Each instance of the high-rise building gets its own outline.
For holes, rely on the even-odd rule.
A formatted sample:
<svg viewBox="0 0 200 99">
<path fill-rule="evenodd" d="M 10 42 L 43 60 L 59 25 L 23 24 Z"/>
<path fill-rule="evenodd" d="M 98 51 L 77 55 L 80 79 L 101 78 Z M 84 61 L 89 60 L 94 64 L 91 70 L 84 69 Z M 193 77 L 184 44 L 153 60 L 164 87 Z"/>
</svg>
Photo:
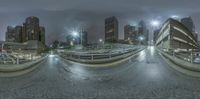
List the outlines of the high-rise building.
<svg viewBox="0 0 200 99">
<path fill-rule="evenodd" d="M 154 34 L 153 39 L 155 45 L 156 41 L 156 40 L 159 33 L 160 29 L 158 29 L 154 31 Z"/>
<path fill-rule="evenodd" d="M 82 41 L 81 41 L 83 46 L 86 46 L 88 44 L 88 40 L 87 35 L 88 35 L 87 31 L 82 31 Z"/>
<path fill-rule="evenodd" d="M 136 44 L 137 42 L 137 31 L 135 26 L 127 25 L 125 25 L 124 28 L 124 40 L 129 42 L 133 44 Z"/>
<path fill-rule="evenodd" d="M 24 24 L 25 30 L 29 41 L 30 40 L 39 40 L 39 35 L 40 31 L 39 20 L 37 17 L 32 16 L 27 18 L 26 19 L 26 20 Z"/>
<path fill-rule="evenodd" d="M 30 40 L 36 40 L 42 42 L 45 46 L 45 29 L 44 27 L 40 27 L 39 22 L 39 18 L 32 16 L 27 18 L 26 19 L 24 24 L 23 22 L 23 26 L 17 26 L 13 27 L 9 26 L 7 28 L 6 37 L 6 41 L 12 42 L 16 42 L 21 43 L 26 42 Z"/>
<path fill-rule="evenodd" d="M 7 28 L 6 37 L 6 41 L 9 42 L 15 42 L 16 40 L 15 36 L 16 38 L 15 29 L 15 28 L 11 26 L 8 26 Z"/>
<path fill-rule="evenodd" d="M 186 17 L 181 19 L 181 23 L 184 25 L 193 33 L 195 32 L 195 26 L 191 17 Z"/>
<path fill-rule="evenodd" d="M 143 20 L 139 22 L 138 29 L 138 37 L 141 38 L 142 36 L 143 40 L 139 42 L 141 42 L 141 44 L 147 45 L 148 43 L 149 37 L 149 33 L 147 32 L 149 32 L 146 25 L 144 21 Z"/>
<path fill-rule="evenodd" d="M 191 17 L 186 17 L 181 19 L 181 23 L 190 30 L 195 37 L 196 42 L 198 40 L 198 36 L 195 32 L 195 26 L 193 21 Z"/>
<path fill-rule="evenodd" d="M 15 26 L 17 27 L 8 26 L 7 28 L 6 37 L 6 41 L 9 42 L 14 42 L 21 43 L 22 41 L 22 26 Z"/>
<path fill-rule="evenodd" d="M 133 38 L 131 37 L 135 30 L 135 27 L 130 25 L 125 25 L 124 28 L 124 40 L 131 40 Z"/>
<path fill-rule="evenodd" d="M 44 45 L 45 43 L 45 28 L 41 26 L 40 29 L 39 37 L 39 41 L 41 41 Z"/>
<path fill-rule="evenodd" d="M 156 46 L 159 48 L 167 50 L 182 50 L 184 51 L 199 50 L 199 45 L 197 41 L 195 41 L 195 38 L 191 31 L 187 28 L 181 23 L 178 21 L 171 18 L 169 18 L 162 26 L 156 38 L 155 43 L 156 41 Z"/>
<path fill-rule="evenodd" d="M 22 41 L 22 26 L 16 26 L 15 29 L 15 34 L 16 36 L 15 37 L 16 41 L 14 42 L 18 42 L 21 43 Z"/>
<path fill-rule="evenodd" d="M 108 42 L 112 42 L 110 43 L 117 42 L 118 38 L 118 22 L 117 18 L 113 16 L 113 17 L 106 18 L 105 21 L 105 41 Z"/>
</svg>

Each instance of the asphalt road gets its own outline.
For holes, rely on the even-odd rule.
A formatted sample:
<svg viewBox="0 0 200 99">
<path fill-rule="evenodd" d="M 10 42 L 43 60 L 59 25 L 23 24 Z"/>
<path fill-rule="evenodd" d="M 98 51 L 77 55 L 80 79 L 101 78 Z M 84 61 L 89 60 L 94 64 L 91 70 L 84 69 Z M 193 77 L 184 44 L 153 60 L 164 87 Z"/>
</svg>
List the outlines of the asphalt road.
<svg viewBox="0 0 200 99">
<path fill-rule="evenodd" d="M 158 54 L 153 47 L 148 47 L 147 49 L 141 52 L 137 58 L 133 58 L 126 62 L 114 67 L 100 68 L 92 68 L 80 66 L 73 64 L 63 62 L 59 57 L 50 55 L 47 60 L 40 64 L 40 68 L 30 73 L 21 76 L 10 78 L 0 78 L 0 99 L 200 99 L 200 78 L 196 78 L 182 74 L 169 67 L 162 58 Z"/>
</svg>

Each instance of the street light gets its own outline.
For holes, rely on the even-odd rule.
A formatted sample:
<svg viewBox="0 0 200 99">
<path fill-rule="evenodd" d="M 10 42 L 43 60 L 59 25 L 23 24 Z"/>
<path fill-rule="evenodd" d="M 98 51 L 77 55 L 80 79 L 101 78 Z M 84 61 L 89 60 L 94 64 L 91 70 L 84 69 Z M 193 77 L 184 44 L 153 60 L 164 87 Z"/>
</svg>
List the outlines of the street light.
<svg viewBox="0 0 200 99">
<path fill-rule="evenodd" d="M 152 20 L 151 23 L 152 26 L 156 27 L 160 25 L 160 22 L 157 20 Z"/>
<path fill-rule="evenodd" d="M 141 35 L 139 38 L 140 41 L 143 41 L 144 39 L 143 35 L 142 37 Z"/>
<path fill-rule="evenodd" d="M 139 36 L 138 41 L 139 39 L 140 45 L 142 45 L 142 42 L 145 38 L 143 36 Z"/>
<path fill-rule="evenodd" d="M 72 38 L 73 42 L 75 41 L 78 36 L 79 38 L 79 33 L 78 32 L 74 30 L 74 32 L 73 30 L 71 35 L 73 36 L 73 40 Z M 75 44 L 70 44 L 73 45 Z"/>
<path fill-rule="evenodd" d="M 73 31 L 72 34 L 73 37 L 78 37 L 79 35 L 77 31 Z"/>
<path fill-rule="evenodd" d="M 99 42 L 102 43 L 104 41 L 101 39 L 99 39 Z"/>
<path fill-rule="evenodd" d="M 154 34 L 154 31 L 159 28 L 160 24 L 160 21 L 158 20 L 151 20 L 150 24 L 151 26 L 151 28 L 152 32 L 151 30 L 152 34 Z M 154 42 L 149 42 L 149 44 L 152 44 Z"/>
</svg>

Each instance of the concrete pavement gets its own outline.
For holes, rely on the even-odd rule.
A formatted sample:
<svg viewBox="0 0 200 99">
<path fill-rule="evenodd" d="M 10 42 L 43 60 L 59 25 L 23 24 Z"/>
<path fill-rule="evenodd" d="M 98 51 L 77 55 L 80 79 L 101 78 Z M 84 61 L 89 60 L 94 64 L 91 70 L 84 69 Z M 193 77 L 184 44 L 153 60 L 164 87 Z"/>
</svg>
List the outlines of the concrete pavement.
<svg viewBox="0 0 200 99">
<path fill-rule="evenodd" d="M 155 50 L 153 47 L 148 47 L 146 50 L 142 51 L 137 59 L 133 58 L 128 61 L 127 62 L 114 67 L 110 67 L 94 68 L 79 66 L 74 64 L 62 62 L 58 56 L 53 56 L 49 57 L 47 61 L 41 64 L 40 68 L 32 72 L 25 75 L 12 78 L 0 78 L 0 99 L 200 99 L 200 79 L 185 75 L 176 71 L 168 66 L 168 65 Z"/>
</svg>

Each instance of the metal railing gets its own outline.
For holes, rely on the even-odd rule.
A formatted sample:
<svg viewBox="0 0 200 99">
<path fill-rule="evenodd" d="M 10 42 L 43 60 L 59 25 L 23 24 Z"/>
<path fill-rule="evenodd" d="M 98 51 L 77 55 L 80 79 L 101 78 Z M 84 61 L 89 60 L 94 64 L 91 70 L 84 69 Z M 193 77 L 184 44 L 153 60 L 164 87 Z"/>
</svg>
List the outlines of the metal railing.
<svg viewBox="0 0 200 99">
<path fill-rule="evenodd" d="M 46 55 L 44 54 L 43 54 L 35 56 L 30 54 L 29 56 L 25 57 L 20 57 L 20 55 L 16 53 L 15 54 L 11 53 L 0 53 L 0 64 L 21 64 L 33 61 L 38 59 Z"/>
<path fill-rule="evenodd" d="M 200 64 L 200 52 L 185 51 L 180 51 L 178 52 L 173 50 L 169 50 L 167 51 L 163 51 L 166 53 L 172 56 L 177 58 L 191 63 Z"/>
<path fill-rule="evenodd" d="M 107 52 L 101 53 L 97 53 L 93 54 L 95 53 L 83 52 L 61 52 L 59 53 L 61 57 L 65 58 L 65 59 L 81 62 L 88 62 L 92 63 L 92 62 L 96 63 L 99 62 L 99 63 L 112 61 L 121 59 L 132 55 L 138 52 L 143 49 L 145 48 L 143 47 L 136 47 L 132 48 L 127 48 L 126 50 L 126 48 L 111 50 Z"/>
</svg>

